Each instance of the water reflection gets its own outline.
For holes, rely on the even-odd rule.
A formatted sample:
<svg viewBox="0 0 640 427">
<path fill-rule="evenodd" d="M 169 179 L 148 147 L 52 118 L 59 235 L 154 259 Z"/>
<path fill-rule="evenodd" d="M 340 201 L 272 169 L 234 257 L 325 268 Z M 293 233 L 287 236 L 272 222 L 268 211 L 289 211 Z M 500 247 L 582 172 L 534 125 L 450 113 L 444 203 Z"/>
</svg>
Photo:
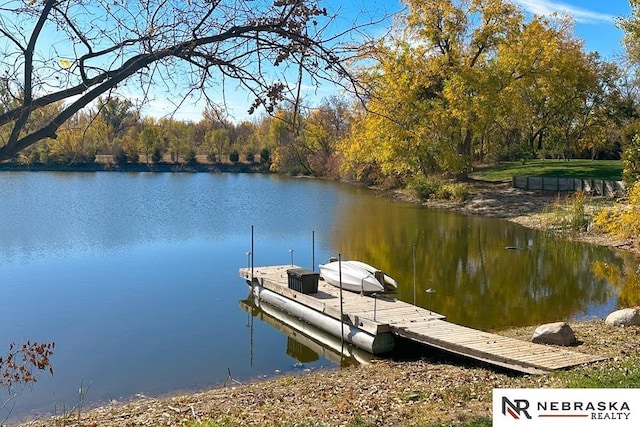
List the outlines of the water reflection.
<svg viewBox="0 0 640 427">
<path fill-rule="evenodd" d="M 322 357 L 342 367 L 358 364 L 369 364 L 372 358 L 371 354 L 343 342 L 338 338 L 319 329 L 263 301 L 258 300 L 250 294 L 248 298 L 240 301 L 240 307 L 252 316 L 250 324 L 253 332 L 253 318 L 257 318 L 287 335 L 286 354 L 303 364 L 317 361 Z"/>
<path fill-rule="evenodd" d="M 594 264 L 593 269 L 595 276 L 610 283 L 616 289 L 617 293 L 618 306 L 623 307 L 633 307 L 638 305 L 640 300 L 640 268 L 636 260 L 631 257 L 624 257 L 622 263 L 614 264 L 604 261 L 598 261 Z"/>
<path fill-rule="evenodd" d="M 477 328 L 490 329 L 594 315 L 602 317 L 616 307 L 639 305 L 637 260 L 628 254 L 593 246 L 573 243 L 505 222 L 430 210 L 380 197 L 373 192 L 333 182 L 237 174 L 1 173 L 0 180 L 0 353 L 9 342 L 27 339 L 56 342 L 53 377 L 42 376 L 33 392 L 22 395 L 12 415 L 76 404 L 79 382 L 92 383 L 87 403 L 106 401 L 137 393 L 156 394 L 221 385 L 231 369 L 234 379 L 245 380 L 297 369 L 300 363 L 313 370 L 343 363 L 340 352 L 326 350 L 301 339 L 300 334 L 267 323 L 273 318 L 261 307 L 261 322 L 238 308 L 238 301 L 246 297 L 246 284 L 236 276 L 238 268 L 246 266 L 251 226 L 255 226 L 255 265 L 289 264 L 293 248 L 296 264 L 310 268 L 332 256 L 363 260 L 388 272 L 400 283 L 398 297 L 413 302 L 413 244 L 417 253 L 417 304 L 428 308 L 427 288 L 434 288 L 433 309 L 446 315 L 449 320 Z M 317 244 L 312 255 L 312 230 Z M 292 356 L 300 362 L 291 367 Z"/>
<path fill-rule="evenodd" d="M 623 265 L 637 265 L 631 255 L 601 247 L 574 242 L 502 221 L 424 209 L 398 202 L 394 203 L 378 198 L 369 198 L 340 211 L 332 235 L 333 243 L 347 258 L 363 260 L 389 273 L 399 282 L 399 299 L 413 303 L 413 244 L 416 244 L 416 293 L 418 306 L 428 307 L 430 297 L 424 291 L 429 288 L 437 290 L 433 297 L 433 309 L 446 315 L 450 321 L 482 329 L 495 329 L 569 319 L 578 316 L 598 314 L 616 306 L 616 288 L 610 285 Z M 638 295 L 625 292 L 624 304 L 639 304 Z M 608 265 L 608 274 L 595 274 L 602 263 Z M 620 289 L 634 288 L 628 285 L 616 287 Z"/>
</svg>

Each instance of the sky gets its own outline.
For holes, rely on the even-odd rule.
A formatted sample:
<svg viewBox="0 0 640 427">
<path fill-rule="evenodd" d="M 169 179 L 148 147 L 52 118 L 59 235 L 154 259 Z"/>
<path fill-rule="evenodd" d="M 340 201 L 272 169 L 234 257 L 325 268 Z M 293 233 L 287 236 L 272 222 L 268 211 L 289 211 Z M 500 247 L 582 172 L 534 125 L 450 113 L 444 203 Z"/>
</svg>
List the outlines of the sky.
<svg viewBox="0 0 640 427">
<path fill-rule="evenodd" d="M 627 16 L 631 11 L 628 0 L 509 0 L 521 7 L 526 14 L 549 15 L 554 13 L 567 14 L 575 20 L 575 35 L 584 41 L 586 52 L 598 51 L 603 59 L 614 60 L 625 51 L 621 42 L 624 34 L 615 24 L 617 18 Z M 327 7 L 328 13 L 337 15 L 331 28 L 335 31 L 350 27 L 354 21 L 362 23 L 376 21 L 384 16 L 388 17 L 404 8 L 401 0 L 319 0 L 320 4 Z M 230 84 L 225 89 L 227 105 L 231 119 L 237 122 L 257 117 L 248 115 L 247 110 L 253 101 L 253 97 L 236 90 L 238 85 Z M 142 114 L 158 118 L 172 114 L 176 108 L 167 97 L 167 91 L 172 92 L 172 88 L 164 88 L 161 94 L 142 109 Z M 323 99 L 337 93 L 337 89 L 326 84 L 316 87 L 304 84 L 302 92 L 307 102 L 317 104 Z M 194 101 L 185 103 L 173 117 L 180 120 L 200 121 L 205 105 Z M 386 24 L 373 28 L 374 35 L 380 35 L 384 33 L 392 21 L 387 19 Z M 124 95 L 135 101 L 142 98 L 140 93 L 130 92 Z"/>
<path fill-rule="evenodd" d="M 510 0 L 515 4 L 519 5 L 525 13 L 548 16 L 554 13 L 571 15 L 575 22 L 575 33 L 577 37 L 583 40 L 587 52 L 596 51 L 605 59 L 614 60 L 625 51 L 622 44 L 623 32 L 615 26 L 616 18 L 627 16 L 632 11 L 627 0 Z M 326 0 L 328 11 L 338 11 L 337 25 L 351 23 L 354 18 L 362 21 L 398 11 L 402 9 L 402 4 L 400 0 L 353 0 L 346 2 L 339 0 Z M 245 112 L 250 102 L 239 96 L 230 102 L 231 114 L 237 121 L 251 118 Z M 179 119 L 198 121 L 200 117 L 197 104 L 183 109 L 175 117 Z M 315 88 L 314 94 L 308 96 L 320 98 L 326 97 L 330 92 Z M 147 110 L 152 113 L 153 105 Z"/>
<path fill-rule="evenodd" d="M 632 11 L 627 0 L 510 0 L 519 5 L 526 14 L 549 15 L 555 13 L 571 15 L 575 22 L 575 35 L 583 40 L 586 52 L 597 51 L 604 59 L 613 60 L 625 51 L 621 42 L 624 34 L 615 24 L 617 18 L 626 16 Z M 351 0 L 346 2 L 341 0 L 325 0 L 324 3 L 329 11 L 339 14 L 334 25 L 350 25 L 354 19 L 363 22 L 396 12 L 402 9 L 401 0 Z M 246 112 L 251 102 L 245 95 L 227 97 L 230 116 L 236 121 L 252 119 Z M 196 104 L 185 106 L 174 116 L 176 119 L 198 121 L 201 117 L 202 107 Z M 159 116 L 171 109 L 158 100 L 143 110 L 144 115 Z M 319 100 L 333 94 L 326 86 L 318 88 L 306 88 L 307 99 L 315 99 Z"/>
<path fill-rule="evenodd" d="M 615 26 L 616 18 L 628 16 L 631 11 L 628 0 L 512 0 L 512 2 L 519 5 L 525 12 L 540 15 L 549 15 L 555 12 L 570 15 L 575 21 L 575 34 L 585 42 L 585 50 L 589 52 L 594 51 L 599 52 L 604 59 L 614 60 L 616 55 L 625 52 L 621 42 L 624 33 Z"/>
</svg>

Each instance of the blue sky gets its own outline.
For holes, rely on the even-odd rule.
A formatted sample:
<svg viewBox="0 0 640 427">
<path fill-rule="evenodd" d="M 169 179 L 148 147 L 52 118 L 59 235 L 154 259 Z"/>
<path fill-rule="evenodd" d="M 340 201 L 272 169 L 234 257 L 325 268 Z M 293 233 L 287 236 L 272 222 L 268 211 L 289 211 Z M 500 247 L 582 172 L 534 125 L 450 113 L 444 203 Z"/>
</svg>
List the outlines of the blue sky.
<svg viewBox="0 0 640 427">
<path fill-rule="evenodd" d="M 618 17 L 627 16 L 631 11 L 628 0 L 510 0 L 522 8 L 527 14 L 548 15 L 555 13 L 571 15 L 575 22 L 575 35 L 584 41 L 586 51 L 597 51 L 604 59 L 615 60 L 618 55 L 624 53 L 622 42 L 623 32 L 616 27 L 615 22 Z M 344 26 L 349 26 L 355 21 L 363 23 L 373 21 L 401 10 L 402 6 L 401 0 L 326 0 L 322 2 L 330 13 L 338 13 L 334 24 L 337 30 Z M 245 113 L 252 100 L 239 93 L 227 98 L 228 106 L 233 119 L 238 121 L 252 118 Z M 198 121 L 201 117 L 200 111 L 202 107 L 196 104 L 184 107 L 174 116 L 179 119 Z M 304 87 L 303 94 L 309 100 L 325 98 L 332 93 L 327 84 L 320 87 Z M 166 114 L 170 108 L 160 100 L 143 110 L 143 114 L 154 115 Z"/>
<path fill-rule="evenodd" d="M 549 16 L 553 13 L 565 14 L 571 16 L 575 22 L 575 34 L 585 42 L 585 50 L 590 51 L 598 51 L 604 58 L 613 59 L 611 56 L 624 51 L 621 41 L 624 33 L 615 26 L 616 18 L 628 15 L 631 11 L 628 0 L 510 0 L 515 4 L 520 6 L 525 13 Z M 346 2 L 339 0 L 324 0 L 330 11 L 339 11 L 345 21 L 357 16 L 362 20 L 369 15 L 376 16 L 400 10 L 403 3 L 399 0 L 353 0 Z"/>
<path fill-rule="evenodd" d="M 525 12 L 541 15 L 548 15 L 554 12 L 569 14 L 575 21 L 575 34 L 585 42 L 585 51 L 598 51 L 603 58 L 614 60 L 616 54 L 623 53 L 624 49 L 621 43 L 624 33 L 615 26 L 615 18 L 630 15 L 631 9 L 627 0 L 512 0 L 513 3 L 520 5 Z"/>
</svg>

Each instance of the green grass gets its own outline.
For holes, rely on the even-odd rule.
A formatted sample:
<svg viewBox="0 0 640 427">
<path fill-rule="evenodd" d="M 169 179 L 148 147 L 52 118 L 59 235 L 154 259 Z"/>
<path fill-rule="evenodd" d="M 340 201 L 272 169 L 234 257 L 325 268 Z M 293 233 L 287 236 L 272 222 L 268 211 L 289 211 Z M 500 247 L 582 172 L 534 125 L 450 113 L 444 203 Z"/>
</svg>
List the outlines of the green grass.
<svg viewBox="0 0 640 427">
<path fill-rule="evenodd" d="M 578 369 L 558 372 L 556 375 L 558 379 L 564 382 L 568 388 L 637 388 L 640 383 L 640 355 L 634 354 L 627 359 L 622 361 L 616 361 L 615 359 L 599 364 L 597 368 L 586 373 Z"/>
<path fill-rule="evenodd" d="M 505 162 L 495 165 L 481 168 L 472 174 L 473 178 L 486 181 L 499 182 L 510 181 L 513 176 L 544 176 L 576 178 L 589 178 L 611 180 L 621 180 L 623 167 L 621 161 L 615 160 L 573 160 L 569 161 L 557 160 L 532 160 L 523 164 L 520 162 Z"/>
</svg>

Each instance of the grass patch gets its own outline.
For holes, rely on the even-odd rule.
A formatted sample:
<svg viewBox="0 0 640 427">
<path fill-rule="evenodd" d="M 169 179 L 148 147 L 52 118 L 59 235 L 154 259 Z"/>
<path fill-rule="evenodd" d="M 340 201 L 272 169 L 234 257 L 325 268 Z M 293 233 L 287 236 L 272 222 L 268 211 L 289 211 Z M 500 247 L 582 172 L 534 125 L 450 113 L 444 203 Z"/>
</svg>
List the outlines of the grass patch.
<svg viewBox="0 0 640 427">
<path fill-rule="evenodd" d="M 495 182 L 501 182 L 510 181 L 513 176 L 563 177 L 572 178 L 588 178 L 610 180 L 622 180 L 622 176 L 623 166 L 621 161 L 617 160 L 573 160 L 569 161 L 557 160 L 532 160 L 524 164 L 520 162 L 504 162 L 499 164 L 480 168 L 471 175 L 476 179 Z"/>
<path fill-rule="evenodd" d="M 555 375 L 565 383 L 567 388 L 637 388 L 640 383 L 640 355 L 634 354 L 627 359 L 619 361 L 613 360 L 601 363 L 595 368 L 588 372 L 577 369 L 559 372 Z"/>
<path fill-rule="evenodd" d="M 571 196 L 556 202 L 550 215 L 552 223 L 556 227 L 563 233 L 572 235 L 576 233 L 586 231 L 590 222 L 590 216 L 586 213 L 585 206 L 587 196 L 581 192 L 577 192 Z"/>
</svg>

